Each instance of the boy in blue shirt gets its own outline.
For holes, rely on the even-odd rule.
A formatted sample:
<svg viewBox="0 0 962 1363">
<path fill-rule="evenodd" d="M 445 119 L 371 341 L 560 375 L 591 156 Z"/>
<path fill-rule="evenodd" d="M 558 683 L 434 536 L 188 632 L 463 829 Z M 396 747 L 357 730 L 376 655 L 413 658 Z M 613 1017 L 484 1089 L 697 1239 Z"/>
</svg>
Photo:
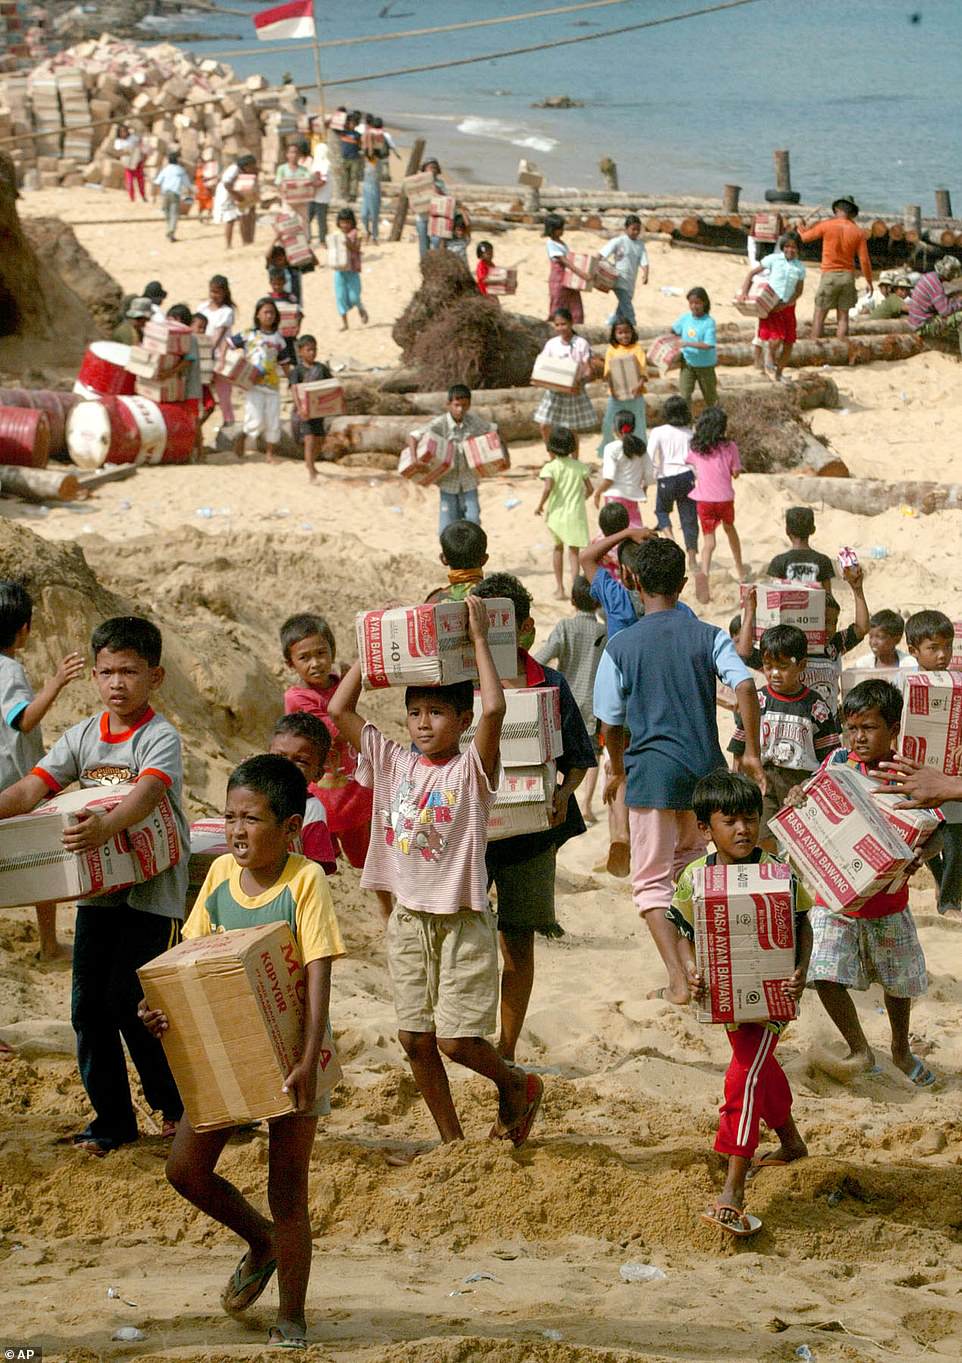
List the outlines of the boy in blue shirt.
<svg viewBox="0 0 962 1363">
<path fill-rule="evenodd" d="M 710 298 L 705 288 L 695 287 L 686 294 L 690 310 L 676 321 L 671 330 L 684 341 L 681 358 L 681 370 L 679 378 L 679 394 L 690 402 L 694 392 L 696 380 L 707 407 L 717 403 L 717 379 L 715 369 L 717 363 L 716 332 L 715 320 L 710 316 Z"/>
<path fill-rule="evenodd" d="M 657 995 L 680 1005 L 689 1001 L 689 984 L 678 955 L 676 934 L 665 915 L 671 902 L 673 880 L 706 849 L 692 809 L 692 795 L 698 780 L 724 764 L 718 738 L 715 701 L 718 680 L 734 689 L 745 738 L 742 772 L 761 785 L 765 784 L 759 754 L 760 713 L 754 681 L 726 632 L 676 607 L 685 582 L 685 553 L 675 542 L 655 537 L 639 546 L 632 569 L 646 609 L 643 618 L 610 640 L 597 672 L 594 697 L 594 712 L 604 725 L 611 772 L 604 795 L 608 804 L 624 789 L 628 810 L 633 897 L 666 967 L 668 983 Z M 626 729 L 631 737 L 626 753 Z"/>
</svg>

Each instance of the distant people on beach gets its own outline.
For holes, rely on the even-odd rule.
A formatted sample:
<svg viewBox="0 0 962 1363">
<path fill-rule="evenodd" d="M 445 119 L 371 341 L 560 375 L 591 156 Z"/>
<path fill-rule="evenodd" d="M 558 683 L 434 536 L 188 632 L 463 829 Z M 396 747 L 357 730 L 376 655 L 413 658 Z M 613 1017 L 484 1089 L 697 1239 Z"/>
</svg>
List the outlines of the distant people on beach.
<svg viewBox="0 0 962 1363">
<path fill-rule="evenodd" d="M 607 318 L 610 327 L 620 321 L 626 321 L 633 326 L 637 325 L 633 299 L 639 274 L 643 286 L 648 284 L 649 274 L 649 263 L 645 245 L 641 238 L 641 220 L 636 214 L 630 214 L 625 218 L 624 232 L 607 242 L 600 253 L 618 272 L 618 281 L 612 291 L 617 301 L 616 311 Z"/>
<path fill-rule="evenodd" d="M 189 204 L 191 196 L 191 181 L 185 169 L 180 163 L 179 153 L 173 150 L 168 152 L 166 163 L 154 177 L 152 183 L 160 191 L 166 226 L 166 234 L 169 241 L 175 241 L 180 214 L 183 207 Z"/>
<path fill-rule="evenodd" d="M 308 206 L 308 244 L 311 244 L 314 224 L 317 223 L 317 240 L 322 245 L 326 243 L 328 213 L 333 191 L 333 179 L 328 146 L 325 141 L 317 139 L 314 146 L 311 163 L 311 169 L 315 179 L 315 192 L 312 200 Z"/>
<path fill-rule="evenodd" d="M 945 286 L 962 277 L 962 264 L 954 255 L 946 255 L 937 261 L 933 269 L 923 274 L 913 289 L 909 303 L 909 322 L 922 337 L 933 339 L 956 338 L 962 351 L 962 291 L 949 294 Z"/>
<path fill-rule="evenodd" d="M 253 155 L 244 153 L 227 167 L 218 183 L 214 198 L 214 221 L 223 224 L 225 229 L 225 247 L 231 249 L 235 223 L 240 223 L 241 241 L 249 244 L 254 238 L 257 191 L 257 161 Z M 246 194 L 236 192 L 235 186 L 239 176 L 254 176 L 254 183 L 251 192 Z"/>
<path fill-rule="evenodd" d="M 823 334 L 827 313 L 834 309 L 837 316 L 837 336 L 841 339 L 848 336 L 849 312 L 857 303 L 854 265 L 856 257 L 867 285 L 871 289 L 873 280 L 866 235 L 855 223 L 860 209 L 850 196 L 842 196 L 832 203 L 833 217 L 809 226 L 802 226 L 798 234 L 804 243 L 818 240 L 822 241 L 821 279 L 815 298 L 811 337 L 818 340 Z"/>
<path fill-rule="evenodd" d="M 149 297 L 133 297 L 129 302 L 125 311 L 124 320 L 112 331 L 112 341 L 132 346 L 141 344 L 145 325 L 152 315 L 153 306 Z"/>
<path fill-rule="evenodd" d="M 145 181 L 145 168 L 146 154 L 141 135 L 124 123 L 117 126 L 114 148 L 121 156 L 124 165 L 125 187 L 131 202 L 136 200 L 135 188 L 139 191 L 142 201 L 146 202 Z"/>
<path fill-rule="evenodd" d="M 781 234 L 774 251 L 748 271 L 738 298 L 744 299 L 754 278 L 764 273 L 770 288 L 779 296 L 780 301 L 766 317 L 760 318 L 758 328 L 759 347 L 755 350 L 754 363 L 771 380 L 780 381 L 797 337 L 796 304 L 803 291 L 806 270 L 799 258 L 800 240 L 794 232 Z"/>
<path fill-rule="evenodd" d="M 306 181 L 312 178 L 312 170 L 305 163 L 309 156 L 307 143 L 299 140 L 288 142 L 285 151 L 285 159 L 277 168 L 275 175 L 275 184 L 280 191 L 283 200 L 285 183 L 289 181 Z M 287 210 L 299 214 L 306 230 L 309 222 L 309 204 L 298 202 L 287 204 L 286 200 L 284 205 Z"/>
<path fill-rule="evenodd" d="M 415 225 L 418 238 L 420 258 L 424 257 L 429 249 L 437 249 L 439 242 L 438 237 L 430 237 L 428 229 L 429 217 L 428 212 L 419 212 L 415 219 Z M 435 158 L 430 158 L 422 162 L 420 169 L 422 173 L 429 171 L 433 173 L 435 194 L 442 195 L 446 194 L 445 184 L 443 180 L 440 163 Z"/>
<path fill-rule="evenodd" d="M 545 218 L 544 233 L 549 264 L 548 288 L 549 292 L 549 321 L 553 320 L 559 309 L 566 309 L 575 324 L 584 322 L 583 304 L 580 290 L 566 286 L 563 281 L 566 270 L 587 280 L 587 276 L 572 260 L 566 245 L 562 240 L 565 228 L 565 219 L 559 215 L 549 213 Z"/>
</svg>

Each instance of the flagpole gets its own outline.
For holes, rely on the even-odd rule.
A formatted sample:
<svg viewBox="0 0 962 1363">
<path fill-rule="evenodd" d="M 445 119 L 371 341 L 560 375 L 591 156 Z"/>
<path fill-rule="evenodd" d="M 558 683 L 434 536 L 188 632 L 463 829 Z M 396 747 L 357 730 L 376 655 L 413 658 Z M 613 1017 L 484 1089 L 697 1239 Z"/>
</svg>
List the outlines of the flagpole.
<svg viewBox="0 0 962 1363">
<path fill-rule="evenodd" d="M 322 76 L 316 7 L 316 0 L 314 0 L 313 12 L 314 26 L 313 47 L 315 70 L 319 101 L 319 110 L 322 120 L 326 118 L 324 86 Z"/>
</svg>

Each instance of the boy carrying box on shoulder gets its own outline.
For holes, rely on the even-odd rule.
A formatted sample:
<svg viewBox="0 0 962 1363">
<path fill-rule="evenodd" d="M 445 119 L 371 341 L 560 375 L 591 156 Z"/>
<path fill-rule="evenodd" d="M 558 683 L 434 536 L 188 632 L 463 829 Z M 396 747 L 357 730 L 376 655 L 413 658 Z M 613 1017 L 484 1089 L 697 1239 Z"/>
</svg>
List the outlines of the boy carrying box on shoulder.
<svg viewBox="0 0 962 1363">
<path fill-rule="evenodd" d="M 410 1061 L 415 1080 L 445 1143 L 464 1138 L 441 1055 L 493 1081 L 499 1092 L 499 1111 L 490 1135 L 520 1146 L 526 1142 L 543 1096 L 543 1080 L 506 1063 L 487 1039 L 497 1026 L 499 973 L 496 917 L 488 903 L 485 859 L 488 821 L 500 778 L 499 739 L 507 705 L 488 643 L 488 615 L 481 598 L 467 596 L 468 626 L 477 664 L 482 713 L 474 739 L 462 754 L 458 742 L 473 720 L 474 685 L 469 681 L 439 686 L 409 686 L 404 693 L 408 733 L 417 750 L 394 743 L 357 713 L 362 681 L 359 662 L 350 667 L 331 702 L 330 713 L 342 734 L 370 765 L 376 820 L 360 885 L 394 895 L 394 906 L 387 928 L 387 954 L 399 1026 L 399 1041 Z"/>
<path fill-rule="evenodd" d="M 0 789 L 6 788 L 26 775 L 44 754 L 40 723 L 66 685 L 85 674 L 85 661 L 80 653 L 71 653 L 64 658 L 55 673 L 35 696 L 22 665 L 15 656 L 26 646 L 31 631 L 33 604 L 30 594 L 19 581 L 0 581 Z M 56 903 L 45 902 L 35 905 L 39 938 L 39 958 L 44 961 L 70 957 L 70 949 L 58 943 L 56 928 Z"/>
<path fill-rule="evenodd" d="M 463 446 L 467 439 L 496 430 L 494 425 L 471 411 L 472 396 L 470 388 L 463 384 L 454 384 L 448 389 L 446 412 L 430 421 L 425 428 L 420 428 L 408 437 L 408 448 L 415 454 L 422 435 L 433 434 L 453 444 L 453 466 L 438 482 L 440 496 L 439 535 L 454 521 L 465 520 L 480 524 L 481 519 L 478 492 L 479 477 L 469 465 Z"/>
<path fill-rule="evenodd" d="M 760 1219 L 744 1211 L 746 1181 L 751 1170 L 790 1163 L 807 1156 L 807 1148 L 791 1114 L 792 1096 L 788 1081 L 775 1056 L 775 1045 L 788 1023 L 772 1020 L 725 1024 L 733 1055 L 725 1076 L 725 1093 L 714 1150 L 729 1157 L 726 1181 L 719 1198 L 702 1214 L 702 1219 L 739 1238 L 754 1235 L 763 1227 Z M 701 779 L 693 791 L 692 806 L 703 839 L 713 841 L 717 850 L 690 863 L 679 877 L 667 916 L 680 932 L 678 950 L 694 999 L 706 995 L 709 983 L 696 968 L 694 944 L 694 869 L 698 866 L 779 863 L 779 859 L 757 845 L 763 798 L 757 785 L 741 774 L 719 770 Z M 789 883 L 794 897 L 796 967 L 784 990 L 796 1002 L 802 998 L 812 946 L 812 933 L 807 916 L 812 901 L 793 875 Z M 762 1119 L 779 1137 L 779 1148 L 755 1158 Z"/>
<path fill-rule="evenodd" d="M 823 758 L 840 744 L 837 722 L 826 702 L 814 691 L 801 683 L 807 660 L 807 642 L 803 630 L 791 625 L 777 625 L 764 632 L 759 647 L 766 685 L 758 689 L 760 716 L 761 757 L 765 780 L 759 843 L 769 852 L 776 852 L 775 838 L 770 833 L 768 819 L 780 809 L 787 793 L 819 767 Z M 736 771 L 745 749 L 745 735 L 739 720 L 728 749 L 735 757 Z"/>
<path fill-rule="evenodd" d="M 880 983 L 891 1030 L 891 1053 L 894 1064 L 915 1084 L 925 1088 L 935 1083 L 935 1075 L 911 1052 L 909 1034 L 912 1001 L 928 989 L 925 961 L 909 906 L 908 877 L 899 889 L 876 893 L 858 909 L 837 914 L 817 900 L 812 913 L 813 948 L 809 975 L 827 1012 L 850 1048 L 846 1060 L 869 1074 L 880 1072 L 849 991 L 864 991 L 874 982 Z M 831 753 L 821 767 L 848 764 L 866 776 L 883 775 L 879 770 L 895 753 L 903 706 L 902 693 L 888 682 L 872 678 L 853 687 L 843 702 L 846 745 Z M 918 851 L 919 860 L 935 856 L 942 842 L 937 832 Z M 785 802 L 799 808 L 807 798 L 801 786 L 788 794 Z"/>
<path fill-rule="evenodd" d="M 196 1132 L 185 1114 L 180 1120 L 165 1171 L 172 1186 L 193 1205 L 240 1236 L 248 1246 L 223 1291 L 220 1302 L 228 1315 L 240 1314 L 253 1306 L 277 1271 L 279 1299 L 278 1316 L 269 1333 L 268 1347 L 295 1349 L 306 1348 L 305 1301 L 313 1248 L 307 1197 L 309 1166 L 318 1116 L 330 1113 L 330 1095 L 316 1096 L 318 1065 L 328 1023 L 332 960 L 345 954 L 325 873 L 308 858 L 287 852 L 289 841 L 300 832 L 308 794 L 305 776 L 286 756 L 267 754 L 248 759 L 233 771 L 227 786 L 225 824 L 229 854 L 214 861 L 183 930 L 185 939 L 287 921 L 294 936 L 307 987 L 303 1053 L 282 1086 L 297 1110 L 269 1121 L 268 1220 L 236 1188 L 214 1172 L 218 1161 L 236 1127 Z M 177 1023 L 141 1000 L 138 1016 L 155 1039 Z"/>
<path fill-rule="evenodd" d="M 81 811 L 62 837 L 66 850 L 78 853 L 100 848 L 117 834 L 145 819 L 166 795 L 174 815 L 181 851 L 179 861 L 145 882 L 79 901 L 76 918 L 71 1007 L 80 1075 L 96 1116 L 74 1139 L 75 1146 L 100 1157 L 139 1137 L 130 1091 L 123 1042 L 138 1073 L 148 1107 L 163 1114 L 163 1135 L 170 1137 L 184 1109 L 160 1042 L 146 1034 L 136 1018 L 141 992 L 136 969 L 178 943 L 187 887 L 189 834 L 182 809 L 183 773 L 180 738 L 171 725 L 151 708 L 151 695 L 163 682 L 161 631 L 140 617 L 115 617 L 100 624 L 92 633 L 93 677 L 105 709 L 67 730 L 27 775 L 0 795 L 0 819 L 25 814 L 75 782 L 88 789 L 134 782 L 137 788 L 108 812 Z"/>
</svg>

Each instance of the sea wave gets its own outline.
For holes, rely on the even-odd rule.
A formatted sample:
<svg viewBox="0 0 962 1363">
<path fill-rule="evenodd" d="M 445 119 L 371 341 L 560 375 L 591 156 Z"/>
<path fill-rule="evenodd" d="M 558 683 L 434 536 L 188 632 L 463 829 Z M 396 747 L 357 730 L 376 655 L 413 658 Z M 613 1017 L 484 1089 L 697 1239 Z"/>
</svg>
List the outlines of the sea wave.
<svg viewBox="0 0 962 1363">
<path fill-rule="evenodd" d="M 552 152 L 558 145 L 558 141 L 541 133 L 532 130 L 524 125 L 500 119 L 475 116 L 466 116 L 457 125 L 458 131 L 465 135 L 496 141 L 507 142 L 512 145 L 544 153 Z"/>
</svg>

